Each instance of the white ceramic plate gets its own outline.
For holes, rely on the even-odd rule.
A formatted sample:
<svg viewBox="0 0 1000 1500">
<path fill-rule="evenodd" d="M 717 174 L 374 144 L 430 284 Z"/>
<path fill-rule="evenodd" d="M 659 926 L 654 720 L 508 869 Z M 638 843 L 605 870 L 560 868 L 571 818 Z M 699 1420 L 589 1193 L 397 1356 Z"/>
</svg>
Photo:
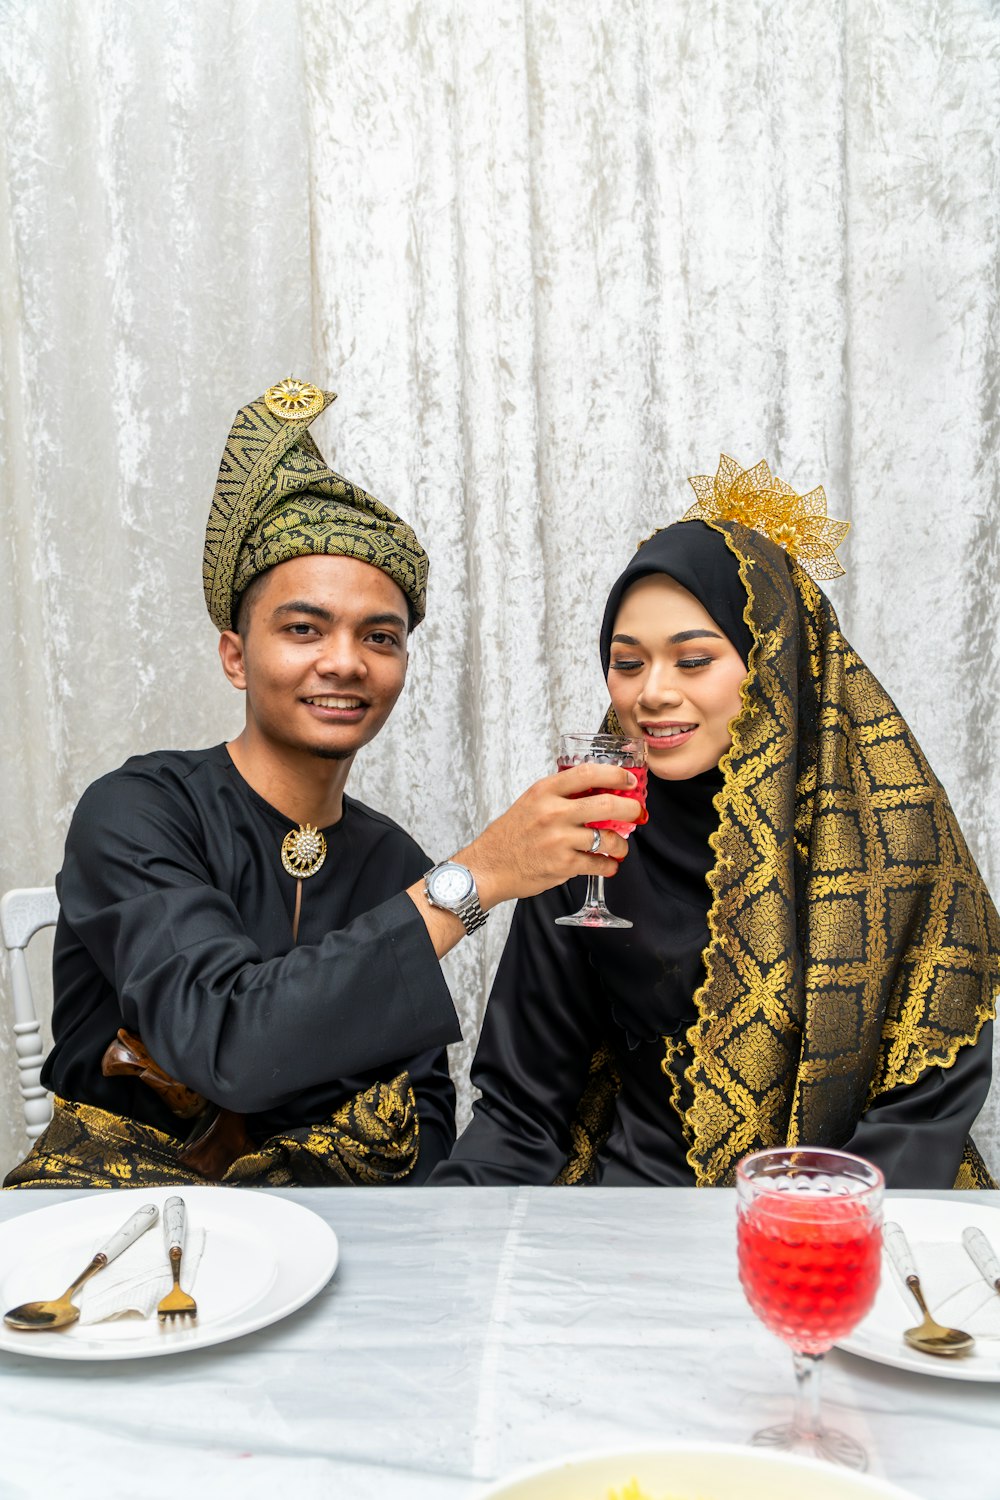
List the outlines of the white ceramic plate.
<svg viewBox="0 0 1000 1500">
<path fill-rule="evenodd" d="M 236 1338 L 278 1321 L 306 1303 L 322 1289 L 336 1269 L 339 1247 L 333 1230 L 313 1212 L 270 1191 L 185 1185 L 180 1191 L 186 1203 L 189 1224 L 206 1230 L 206 1243 L 193 1288 L 199 1309 L 196 1323 L 159 1324 L 159 1320 L 130 1318 L 85 1326 L 75 1324 L 59 1331 L 17 1332 L 0 1323 L 0 1350 L 52 1359 L 111 1360 L 151 1357 L 189 1351 Z M 26 1213 L 0 1225 L 0 1312 L 27 1300 L 57 1297 L 134 1210 L 151 1201 L 160 1208 L 176 1188 L 96 1192 L 94 1196 Z M 147 1234 L 163 1235 L 160 1221 Z"/>
<path fill-rule="evenodd" d="M 621 1494 L 634 1479 L 650 1500 L 804 1500 L 914 1500 L 913 1495 L 885 1482 L 822 1462 L 763 1449 L 726 1444 L 664 1443 L 651 1447 L 631 1447 L 612 1452 L 571 1455 L 562 1460 L 514 1475 L 478 1493 L 474 1500 L 606 1500 L 611 1490 Z"/>
<path fill-rule="evenodd" d="M 916 1304 L 900 1287 L 884 1251 L 882 1281 L 872 1311 L 847 1340 L 842 1340 L 836 1347 L 871 1360 L 922 1375 L 964 1381 L 1000 1381 L 1000 1340 L 980 1340 L 970 1354 L 957 1360 L 918 1353 L 903 1342 L 903 1330 L 922 1320 Z M 949 1322 L 947 1305 L 943 1307 L 930 1277 L 920 1263 L 919 1243 L 955 1245 L 959 1264 L 967 1266 L 969 1282 L 981 1281 L 984 1298 L 989 1298 L 986 1285 L 960 1245 L 963 1227 L 979 1226 L 1000 1254 L 1000 1211 L 963 1197 L 952 1200 L 933 1198 L 886 1198 L 884 1208 L 885 1218 L 900 1223 L 913 1248 L 923 1291 L 932 1313 L 943 1322 Z"/>
</svg>

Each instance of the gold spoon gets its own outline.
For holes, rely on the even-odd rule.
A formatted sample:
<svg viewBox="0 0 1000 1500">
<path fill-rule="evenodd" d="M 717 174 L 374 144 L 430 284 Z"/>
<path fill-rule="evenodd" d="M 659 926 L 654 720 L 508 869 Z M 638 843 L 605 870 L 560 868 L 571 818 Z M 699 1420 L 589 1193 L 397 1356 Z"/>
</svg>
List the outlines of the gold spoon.
<svg viewBox="0 0 1000 1500">
<path fill-rule="evenodd" d="M 80 1317 L 80 1310 L 71 1300 L 74 1294 L 86 1281 L 116 1258 L 155 1222 L 159 1215 L 156 1205 L 148 1205 L 136 1212 L 92 1259 L 84 1270 L 61 1296 L 55 1299 L 27 1302 L 12 1309 L 4 1315 L 4 1323 L 12 1329 L 22 1331 L 53 1330 L 73 1323 Z"/>
<path fill-rule="evenodd" d="M 924 1299 L 916 1270 L 904 1232 L 897 1223 L 886 1223 L 883 1232 L 883 1242 L 895 1265 L 923 1314 L 923 1320 L 920 1325 L 904 1330 L 903 1337 L 907 1344 L 918 1351 L 940 1357 L 952 1358 L 965 1356 L 974 1346 L 974 1338 L 964 1331 L 942 1325 L 931 1316 Z"/>
</svg>

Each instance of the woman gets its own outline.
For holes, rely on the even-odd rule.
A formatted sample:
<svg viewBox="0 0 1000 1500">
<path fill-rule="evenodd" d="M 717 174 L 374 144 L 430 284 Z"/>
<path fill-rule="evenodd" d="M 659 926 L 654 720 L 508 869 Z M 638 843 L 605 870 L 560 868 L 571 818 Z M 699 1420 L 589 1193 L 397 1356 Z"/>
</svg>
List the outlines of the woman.
<svg viewBox="0 0 1000 1500">
<path fill-rule="evenodd" d="M 841 571 L 827 542 L 847 527 L 827 520 L 821 489 L 801 500 L 763 465 L 746 472 L 724 457 L 717 478 L 694 481 L 700 505 L 645 543 L 612 589 L 600 637 L 612 705 L 608 726 L 644 736 L 649 766 L 648 824 L 637 829 L 614 883 L 613 909 L 635 923 L 629 932 L 560 927 L 554 919 L 580 905 L 579 880 L 519 904 L 489 1004 L 471 1079 L 482 1092 L 471 1124 L 432 1182 L 722 1185 L 732 1181 L 737 1160 L 763 1145 L 802 1142 L 853 1150 L 880 1164 L 891 1187 L 989 1186 L 990 1178 L 967 1135 L 989 1089 L 995 993 L 1000 985 L 1000 923 L 944 794 L 892 702 L 841 635 L 833 608 L 802 565 L 828 577 Z"/>
</svg>

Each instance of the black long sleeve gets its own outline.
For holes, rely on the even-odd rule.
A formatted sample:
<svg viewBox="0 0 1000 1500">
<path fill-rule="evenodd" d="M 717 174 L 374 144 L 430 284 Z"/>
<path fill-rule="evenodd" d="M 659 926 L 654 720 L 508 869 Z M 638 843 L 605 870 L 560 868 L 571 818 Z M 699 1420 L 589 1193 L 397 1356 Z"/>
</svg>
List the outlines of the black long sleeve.
<svg viewBox="0 0 1000 1500">
<path fill-rule="evenodd" d="M 879 1166 L 891 1188 L 929 1189 L 953 1187 L 968 1136 L 989 1092 L 992 1074 L 993 1022 L 986 1022 L 975 1044 L 962 1048 L 950 1069 L 932 1068 L 912 1084 L 899 1086 L 877 1099 L 865 1113 L 843 1149 L 863 1156 Z"/>
<path fill-rule="evenodd" d="M 303 885 L 300 943 L 292 947 L 291 918 L 296 883 L 281 868 L 279 849 L 290 824 L 242 784 L 222 746 L 211 752 L 140 757 L 87 790 L 73 819 L 58 885 L 61 913 L 55 952 L 54 1050 L 46 1065 L 45 1082 L 64 1096 L 131 1114 L 167 1128 L 158 1103 L 144 1086 L 100 1075 L 100 1056 L 120 1024 L 136 1031 L 165 1070 L 218 1104 L 261 1117 L 258 1132 L 322 1118 L 357 1087 L 411 1065 L 430 1156 L 440 1156 L 453 1096 L 441 1048 L 460 1035 L 455 1011 L 429 936 L 405 888 L 431 863 L 415 843 L 389 820 L 346 798 L 344 819 L 326 832 L 329 850 L 325 867 Z"/>
<path fill-rule="evenodd" d="M 454 1148 L 450 1160 L 434 1171 L 431 1184 L 548 1184 L 555 1179 L 571 1151 L 570 1123 L 585 1083 L 591 1056 L 601 1037 L 601 1024 L 596 979 L 577 930 L 555 926 L 553 917 L 570 909 L 566 888 L 518 904 L 490 998 L 471 1076 L 472 1084 L 482 1092 L 471 1121 Z"/>
</svg>

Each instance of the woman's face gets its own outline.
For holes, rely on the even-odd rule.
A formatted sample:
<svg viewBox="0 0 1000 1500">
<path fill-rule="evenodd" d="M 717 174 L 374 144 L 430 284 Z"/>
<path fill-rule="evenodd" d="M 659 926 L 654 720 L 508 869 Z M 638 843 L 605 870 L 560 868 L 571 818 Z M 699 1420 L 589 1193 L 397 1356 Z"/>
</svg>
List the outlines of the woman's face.
<svg viewBox="0 0 1000 1500">
<path fill-rule="evenodd" d="M 741 710 L 740 688 L 748 673 L 743 659 L 703 606 L 689 591 L 665 574 L 653 574 L 636 582 L 624 595 L 614 624 L 607 686 L 624 733 L 643 736 L 650 772 L 667 780 L 685 780 L 716 766 L 732 742 L 728 724 Z"/>
</svg>

